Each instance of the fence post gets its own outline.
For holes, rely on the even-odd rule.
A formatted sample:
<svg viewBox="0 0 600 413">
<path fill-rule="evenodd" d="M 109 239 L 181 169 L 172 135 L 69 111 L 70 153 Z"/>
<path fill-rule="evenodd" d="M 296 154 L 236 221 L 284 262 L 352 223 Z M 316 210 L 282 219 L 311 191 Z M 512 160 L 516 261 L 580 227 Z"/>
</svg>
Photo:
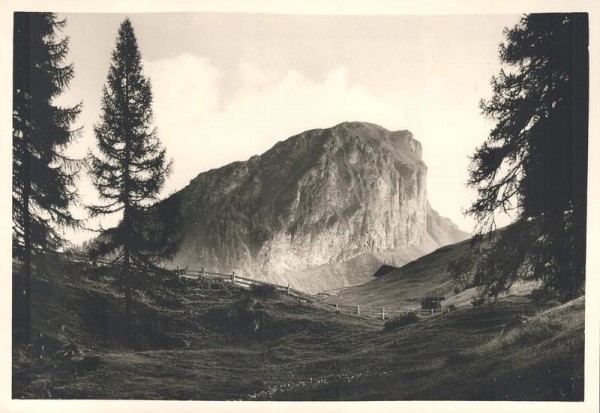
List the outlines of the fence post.
<svg viewBox="0 0 600 413">
<path fill-rule="evenodd" d="M 200 276 L 201 281 L 204 277 L 204 267 L 202 267 L 201 269 Z"/>
<path fill-rule="evenodd" d="M 178 265 L 177 267 L 176 274 L 179 276 L 181 276 L 180 269 Z"/>
<path fill-rule="evenodd" d="M 235 283 L 235 272 L 232 272 L 231 279 L 231 281 L 234 285 Z"/>
<path fill-rule="evenodd" d="M 435 310 L 431 309 L 430 310 L 430 316 L 433 316 L 433 311 Z"/>
<path fill-rule="evenodd" d="M 290 293 L 290 287 L 288 282 L 287 289 L 287 294 L 289 297 Z"/>
<path fill-rule="evenodd" d="M 357 306 L 357 315 L 361 316 L 360 315 L 360 306 Z"/>
<path fill-rule="evenodd" d="M 339 312 L 339 308 L 337 302 L 335 305 L 336 312 Z"/>
<path fill-rule="evenodd" d="M 382 320 L 385 320 L 385 307 L 382 307 Z"/>
</svg>

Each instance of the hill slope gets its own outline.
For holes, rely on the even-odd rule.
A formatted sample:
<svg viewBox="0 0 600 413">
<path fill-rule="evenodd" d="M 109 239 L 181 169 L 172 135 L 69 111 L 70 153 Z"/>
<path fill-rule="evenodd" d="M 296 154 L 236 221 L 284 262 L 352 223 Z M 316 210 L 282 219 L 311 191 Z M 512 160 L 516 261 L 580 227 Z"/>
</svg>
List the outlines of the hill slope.
<svg viewBox="0 0 600 413">
<path fill-rule="evenodd" d="M 392 132 L 373 124 L 355 122 L 341 124 L 329 129 L 310 130 L 280 142 L 264 154 L 200 174 L 175 196 L 180 200 L 183 223 L 184 244 L 174 264 L 241 272 L 253 277 L 282 284 L 288 282 L 295 288 L 313 292 L 367 280 L 380 263 L 383 254 L 402 263 L 416 257 L 415 251 L 427 252 L 447 243 L 463 239 L 467 236 L 448 220 L 440 217 L 428 204 L 426 190 L 426 167 L 421 158 L 421 144 L 407 131 Z M 344 277 L 336 264 L 357 258 L 366 271 Z M 316 277 L 303 270 L 334 264 L 331 271 L 322 270 Z M 403 260 L 402 250 L 414 247 Z"/>
<path fill-rule="evenodd" d="M 384 307 L 414 309 L 420 307 L 421 299 L 426 296 L 440 295 L 445 297 L 444 306 L 452 304 L 456 306 L 469 305 L 475 292 L 474 288 L 464 291 L 460 288 L 459 284 L 451 279 L 447 270 L 449 262 L 468 253 L 470 240 L 466 240 L 455 244 L 445 246 L 440 248 L 380 277 L 374 278 L 363 284 L 350 286 L 330 291 L 323 294 L 325 302 L 346 305 L 379 308 Z M 528 293 L 538 286 L 537 282 L 516 283 L 508 293 L 514 295 L 523 295 Z"/>
<path fill-rule="evenodd" d="M 32 347 L 17 344 L 13 348 L 13 398 L 32 398 L 227 400 L 428 400 L 581 400 L 583 396 L 584 298 L 559 306 L 521 296 L 503 298 L 493 306 L 466 308 L 437 317 L 426 317 L 411 325 L 384 331 L 382 321 L 338 314 L 321 305 L 303 303 L 284 295 L 267 295 L 241 289 L 226 283 L 211 283 L 186 280 L 149 280 L 135 296 L 135 332 L 139 347 L 132 351 L 122 345 L 123 296 L 116 293 L 115 279 L 82 265 L 49 260 L 35 263 L 44 276 L 35 275 L 32 304 L 35 342 Z M 73 358 L 65 356 L 68 348 L 76 348 Z M 17 292 L 19 279 L 16 267 L 13 275 Z"/>
<path fill-rule="evenodd" d="M 453 289 L 458 286 L 449 276 L 447 272 L 448 263 L 454 259 L 467 253 L 469 246 L 469 239 L 456 244 L 446 246 L 413 261 L 380 277 L 375 278 L 364 284 L 346 287 L 335 291 L 325 300 L 328 302 L 349 305 L 359 305 L 365 307 L 394 307 L 415 308 L 419 306 L 422 298 L 428 295 L 441 295 L 450 297 L 454 294 Z"/>
</svg>

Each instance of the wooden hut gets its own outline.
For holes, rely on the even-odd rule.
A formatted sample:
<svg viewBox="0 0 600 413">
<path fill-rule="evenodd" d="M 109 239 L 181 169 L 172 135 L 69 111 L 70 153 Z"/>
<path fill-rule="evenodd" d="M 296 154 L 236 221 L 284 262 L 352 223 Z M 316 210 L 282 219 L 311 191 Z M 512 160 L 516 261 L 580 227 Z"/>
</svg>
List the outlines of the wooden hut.
<svg viewBox="0 0 600 413">
<path fill-rule="evenodd" d="M 439 296 L 430 296 L 424 297 L 421 301 L 421 315 L 432 315 L 435 313 L 440 313 L 442 309 L 442 305 L 441 302 L 446 298 L 438 295 Z"/>
</svg>

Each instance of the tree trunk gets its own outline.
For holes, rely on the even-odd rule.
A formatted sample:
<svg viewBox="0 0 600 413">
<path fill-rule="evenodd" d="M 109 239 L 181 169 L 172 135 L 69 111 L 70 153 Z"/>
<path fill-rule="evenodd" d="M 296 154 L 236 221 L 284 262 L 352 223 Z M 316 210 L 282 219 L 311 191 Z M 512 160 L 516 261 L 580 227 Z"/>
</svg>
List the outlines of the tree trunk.
<svg viewBox="0 0 600 413">
<path fill-rule="evenodd" d="M 129 346 L 133 344 L 133 330 L 131 303 L 132 303 L 131 285 L 130 262 L 129 248 L 126 244 L 124 248 L 123 271 L 123 277 L 125 296 L 125 323 L 126 335 Z"/>
<path fill-rule="evenodd" d="M 23 233 L 24 253 L 23 280 L 24 284 L 19 303 L 22 305 L 19 311 L 21 315 L 19 322 L 22 329 L 23 341 L 29 344 L 32 342 L 31 325 L 31 306 L 32 264 L 32 237 L 30 205 L 31 185 L 31 155 L 29 152 L 29 146 L 26 141 L 24 145 L 25 149 L 23 159 L 24 176 L 23 191 L 22 195 L 23 199 Z"/>
<path fill-rule="evenodd" d="M 131 134 L 129 128 L 129 70 L 127 62 L 125 64 L 125 71 L 126 75 L 125 80 L 124 121 L 125 145 L 124 174 L 123 178 L 124 184 L 124 211 L 123 220 L 125 236 L 129 237 L 131 233 L 131 216 L 130 209 L 131 207 L 129 194 L 130 188 L 129 182 L 130 178 L 131 146 L 130 139 Z M 125 306 L 125 313 L 128 344 L 134 346 L 133 338 L 132 307 L 132 289 L 130 269 L 130 241 L 127 237 L 124 241 L 124 259 L 123 263 L 124 267 Z"/>
</svg>

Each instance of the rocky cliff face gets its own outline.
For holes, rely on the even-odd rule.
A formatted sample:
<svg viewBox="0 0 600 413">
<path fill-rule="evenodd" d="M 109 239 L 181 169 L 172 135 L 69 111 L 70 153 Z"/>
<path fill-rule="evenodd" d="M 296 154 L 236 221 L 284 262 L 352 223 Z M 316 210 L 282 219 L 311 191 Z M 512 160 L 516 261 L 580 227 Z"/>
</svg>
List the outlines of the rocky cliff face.
<svg viewBox="0 0 600 413">
<path fill-rule="evenodd" d="M 308 269 L 355 259 L 363 254 L 375 254 L 399 250 L 411 246 L 424 246 L 425 252 L 445 243 L 458 241 L 467 235 L 431 210 L 426 195 L 426 167 L 421 158 L 421 144 L 407 131 L 391 132 L 377 125 L 356 122 L 340 124 L 332 128 L 307 131 L 279 143 L 264 154 L 200 174 L 175 196 L 180 196 L 184 226 L 184 244 L 175 261 L 178 265 L 219 269 L 225 271 L 235 270 L 259 279 L 289 283 L 297 288 L 308 290 L 338 287 L 347 283 L 338 277 L 328 277 L 317 286 L 311 283 Z"/>
</svg>

